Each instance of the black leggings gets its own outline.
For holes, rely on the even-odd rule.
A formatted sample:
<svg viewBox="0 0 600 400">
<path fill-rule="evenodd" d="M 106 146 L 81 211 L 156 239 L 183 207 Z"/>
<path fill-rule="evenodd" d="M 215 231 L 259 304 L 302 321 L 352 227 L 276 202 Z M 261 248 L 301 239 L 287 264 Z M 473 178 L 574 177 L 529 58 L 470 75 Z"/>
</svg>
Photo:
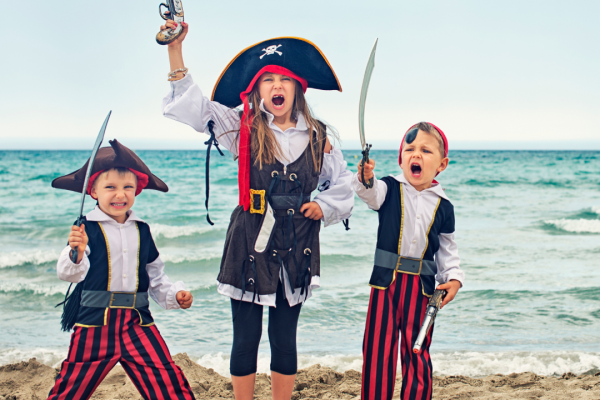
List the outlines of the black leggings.
<svg viewBox="0 0 600 400">
<path fill-rule="evenodd" d="M 276 300 L 276 307 L 269 307 L 268 333 L 271 351 L 271 362 L 270 367 L 271 371 L 286 375 L 295 375 L 297 371 L 297 358 L 296 339 L 297 325 L 302 304 L 291 307 L 283 294 L 281 281 L 277 287 Z M 257 372 L 257 363 L 258 351 L 262 330 L 263 305 L 231 299 L 233 322 L 233 344 L 230 363 L 230 373 L 234 376 L 246 376 Z"/>
</svg>

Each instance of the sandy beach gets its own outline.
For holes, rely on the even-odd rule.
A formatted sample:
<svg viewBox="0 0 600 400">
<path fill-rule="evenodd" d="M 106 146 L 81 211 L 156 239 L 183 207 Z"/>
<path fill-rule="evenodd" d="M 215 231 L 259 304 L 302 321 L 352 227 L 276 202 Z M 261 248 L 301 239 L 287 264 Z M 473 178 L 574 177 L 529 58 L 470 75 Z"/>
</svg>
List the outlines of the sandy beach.
<svg viewBox="0 0 600 400">
<path fill-rule="evenodd" d="M 472 378 L 464 376 L 456 376 L 434 377 L 434 399 L 465 399 L 469 398 L 490 399 L 600 399 L 600 371 L 591 370 L 586 374 L 577 376 L 568 372 L 559 377 L 549 377 L 528 373 L 504 375 L 492 375 L 481 378 Z M 316 365 L 298 372 L 292 399 L 360 399 L 361 373 L 353 370 L 342 373 Z M 0 400 L 34 400 L 46 398 L 58 371 L 33 359 L 26 362 L 11 364 L 0 367 Z M 197 399 L 233 399 L 233 393 L 230 379 L 223 377 L 211 369 L 204 368 L 191 360 L 186 354 L 176 354 L 173 359 L 183 370 Z M 117 366 L 112 370 L 93 395 L 92 399 L 102 400 L 115 399 L 140 399 L 141 397 L 121 367 Z M 255 399 L 264 400 L 270 399 L 270 377 L 265 374 L 258 374 L 255 395 Z M 399 399 L 400 379 L 397 379 L 395 399 Z"/>
</svg>

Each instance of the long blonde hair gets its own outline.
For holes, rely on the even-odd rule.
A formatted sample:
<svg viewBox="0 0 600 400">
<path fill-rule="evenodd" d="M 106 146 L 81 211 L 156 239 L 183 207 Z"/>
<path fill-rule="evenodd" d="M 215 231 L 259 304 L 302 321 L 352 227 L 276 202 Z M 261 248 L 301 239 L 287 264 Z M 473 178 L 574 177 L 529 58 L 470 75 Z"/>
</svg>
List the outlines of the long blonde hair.
<svg viewBox="0 0 600 400">
<path fill-rule="evenodd" d="M 262 99 L 259 92 L 258 82 L 248 96 L 248 100 L 252 105 L 252 111 L 254 115 L 250 131 L 251 151 L 257 165 L 262 169 L 263 165 L 274 164 L 277 157 L 284 158 L 276 139 L 275 135 L 269 126 L 269 121 L 266 113 L 261 111 L 259 107 Z M 320 172 L 324 146 L 324 142 L 327 137 L 327 125 L 314 118 L 306 101 L 301 84 L 295 80 L 296 87 L 294 101 L 291 118 L 297 121 L 298 113 L 302 113 L 304 117 L 310 136 L 310 154 L 315 172 Z M 239 130 L 234 141 L 237 145 L 239 138 Z M 248 118 L 245 118 L 240 124 L 248 124 Z M 332 135 L 337 139 L 335 130 L 330 129 Z M 316 137 L 312 132 L 317 131 Z"/>
</svg>

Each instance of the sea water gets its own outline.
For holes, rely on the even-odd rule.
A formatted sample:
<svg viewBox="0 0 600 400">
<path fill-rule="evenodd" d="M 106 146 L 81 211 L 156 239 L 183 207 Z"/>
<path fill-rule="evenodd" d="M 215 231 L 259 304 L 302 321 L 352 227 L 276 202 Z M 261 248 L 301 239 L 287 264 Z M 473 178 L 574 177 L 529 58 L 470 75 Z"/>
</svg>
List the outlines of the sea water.
<svg viewBox="0 0 600 400">
<path fill-rule="evenodd" d="M 571 372 L 582 373 L 600 367 L 600 152 L 452 151 L 449 168 L 438 177 L 455 208 L 457 244 L 466 278 L 464 287 L 437 318 L 431 351 L 436 374 L 461 374 L 473 376 L 528 371 L 549 375 Z M 51 180 L 82 166 L 90 153 L 82 151 L 2 151 L 0 159 L 0 365 L 35 357 L 49 365 L 57 365 L 66 355 L 71 334 L 60 331 L 61 309 L 53 307 L 62 300 L 69 284 L 56 278 L 56 261 L 79 210 L 80 194 L 50 188 Z M 237 164 L 227 152 L 224 158 L 213 152 L 211 157 L 210 214 L 215 226 L 206 224 L 204 152 L 198 151 L 138 151 L 153 172 L 170 186 L 168 194 L 147 190 L 138 196 L 134 209 L 149 224 L 171 281 L 182 280 L 195 297 L 192 309 L 165 311 L 152 302 L 151 311 L 172 353 L 185 352 L 204 366 L 227 376 L 232 333 L 230 300 L 216 293 L 216 281 L 229 217 L 237 202 Z M 345 231 L 342 223 L 321 230 L 321 286 L 303 306 L 298 329 L 299 367 L 318 363 L 341 371 L 362 368 L 361 348 L 370 290 L 367 283 L 372 271 L 378 216 L 357 198 L 350 223 L 351 230 Z M 378 176 L 400 173 L 396 151 L 372 151 Z M 269 371 L 269 352 L 266 311 L 258 365 L 261 372 Z M 360 158 L 360 151 L 343 151 L 349 168 L 355 170 Z M 95 203 L 88 197 L 85 209 L 91 210 Z"/>
</svg>

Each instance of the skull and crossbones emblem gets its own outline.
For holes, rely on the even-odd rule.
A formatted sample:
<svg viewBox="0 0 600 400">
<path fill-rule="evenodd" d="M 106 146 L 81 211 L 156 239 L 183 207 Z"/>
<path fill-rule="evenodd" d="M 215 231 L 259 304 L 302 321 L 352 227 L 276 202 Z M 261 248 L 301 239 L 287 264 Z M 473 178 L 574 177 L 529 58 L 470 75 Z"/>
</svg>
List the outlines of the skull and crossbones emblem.
<svg viewBox="0 0 600 400">
<path fill-rule="evenodd" d="M 261 50 L 265 52 L 265 53 L 260 56 L 260 60 L 261 59 L 265 56 L 274 54 L 275 53 L 279 54 L 281 57 L 282 53 L 283 52 L 278 51 L 277 49 L 282 46 L 281 44 L 279 45 L 272 45 L 265 48 Z"/>
</svg>

